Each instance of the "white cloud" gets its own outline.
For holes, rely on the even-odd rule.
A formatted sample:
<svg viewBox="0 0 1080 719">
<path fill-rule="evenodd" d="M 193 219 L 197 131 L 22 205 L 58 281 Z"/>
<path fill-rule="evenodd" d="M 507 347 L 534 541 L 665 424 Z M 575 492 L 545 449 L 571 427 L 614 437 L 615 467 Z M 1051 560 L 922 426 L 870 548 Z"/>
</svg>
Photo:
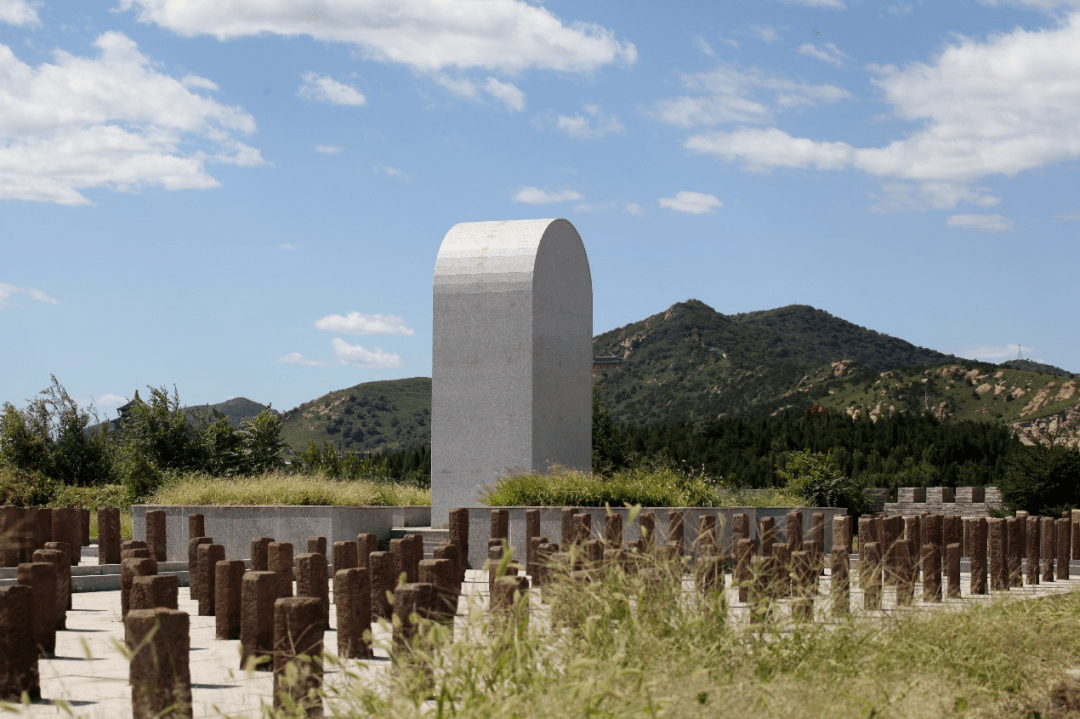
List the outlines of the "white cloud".
<svg viewBox="0 0 1080 719">
<path fill-rule="evenodd" d="M 297 247 L 290 243 L 283 243 L 279 245 L 279 249 L 283 251 L 292 251 L 297 249 Z"/>
<path fill-rule="evenodd" d="M 151 184 L 170 190 L 208 188 L 221 184 L 204 169 L 207 161 L 249 166 L 263 164 L 259 151 L 236 140 L 233 133 L 253 133 L 256 129 L 254 119 L 239 107 L 225 105 L 190 90 L 194 84 L 188 75 L 186 83 L 158 71 L 151 59 L 139 52 L 135 43 L 120 32 L 107 32 L 95 39 L 96 57 L 80 57 L 56 49 L 53 62 L 32 67 L 18 60 L 10 48 L 0 44 L 0 198 L 84 205 L 90 202 L 79 190 L 96 186 L 130 192 Z"/>
<path fill-rule="evenodd" d="M 1074 13 L 1055 28 L 1035 31 L 1019 30 L 991 36 L 985 43 L 965 38 L 941 53 L 932 64 L 916 63 L 902 69 L 893 66 L 873 67 L 878 84 L 897 117 L 918 123 L 922 126 L 883 147 L 857 148 L 845 142 L 823 141 L 793 137 L 780 129 L 742 129 L 727 133 L 704 133 L 688 138 L 685 147 L 762 170 L 774 167 L 810 167 L 818 169 L 857 169 L 876 176 L 929 183 L 966 184 L 992 174 L 1011 175 L 1080 155 L 1080 13 Z"/>
<path fill-rule="evenodd" d="M 847 61 L 852 59 L 851 56 L 838 49 L 835 44 L 830 42 L 820 46 L 816 46 L 808 43 L 801 45 L 798 51 L 800 55 L 806 56 L 821 60 L 836 67 L 840 67 Z"/>
<path fill-rule="evenodd" d="M 600 106 L 594 104 L 584 105 L 585 115 L 577 114 L 570 116 L 559 115 L 555 125 L 557 129 L 571 137 L 578 139 L 598 139 L 610 133 L 620 133 L 625 130 L 615 115 L 605 114 Z"/>
<path fill-rule="evenodd" d="M 711 45 L 701 36 L 695 36 L 692 40 L 695 47 L 700 51 L 707 56 L 714 56 L 714 51 Z"/>
<path fill-rule="evenodd" d="M 969 214 L 950 215 L 945 222 L 948 227 L 955 227 L 967 230 L 975 230 L 996 233 L 1012 230 L 1014 226 L 1013 222 L 1000 214 L 985 215 Z"/>
<path fill-rule="evenodd" d="M 884 10 L 893 15 L 902 16 L 912 13 L 913 7 L 911 4 L 900 1 L 892 5 L 885 6 Z"/>
<path fill-rule="evenodd" d="M 769 25 L 763 26 L 755 26 L 750 29 L 750 32 L 764 42 L 771 44 L 779 41 L 780 36 L 777 30 L 773 27 Z"/>
<path fill-rule="evenodd" d="M 679 191 L 674 198 L 660 198 L 658 202 L 663 207 L 676 211 L 696 215 L 714 212 L 716 208 L 722 207 L 723 203 L 713 195 L 690 191 Z"/>
<path fill-rule="evenodd" d="M 625 206 L 626 212 L 632 215 L 637 216 L 643 216 L 645 213 L 644 208 L 640 204 L 632 202 L 628 202 Z"/>
<path fill-rule="evenodd" d="M 500 81 L 493 77 L 488 77 L 484 86 L 484 90 L 493 97 L 503 102 L 509 111 L 518 112 L 524 110 L 525 104 L 525 94 L 517 87 L 514 84 Z"/>
<path fill-rule="evenodd" d="M 123 396 L 111 393 L 107 393 L 95 399 L 96 404 L 103 407 L 109 407 L 114 408 L 122 406 L 128 402 L 128 398 Z"/>
<path fill-rule="evenodd" d="M 302 75 L 303 83 L 298 92 L 299 96 L 312 101 L 347 106 L 363 106 L 366 102 L 366 97 L 352 86 L 339 82 L 328 76 L 322 76 L 312 72 L 307 72 Z"/>
<path fill-rule="evenodd" d="M 259 35 L 303 36 L 358 46 L 369 59 L 403 64 L 425 73 L 453 70 L 483 69 L 511 74 L 532 68 L 571 72 L 589 72 L 613 62 L 634 63 L 637 51 L 632 43 L 617 39 L 612 31 L 599 25 L 578 22 L 567 25 L 546 8 L 518 0 L 476 0 L 452 4 L 438 0 L 372 0 L 368 2 L 329 2 L 317 0 L 119 0 L 121 10 L 135 10 L 139 22 L 154 23 L 185 36 L 210 35 L 222 40 Z"/>
<path fill-rule="evenodd" d="M 972 203 L 981 208 L 993 207 L 1001 202 L 1001 198 L 991 195 L 988 188 L 971 186 L 952 182 L 925 182 L 919 183 L 895 182 L 884 185 L 881 193 L 869 209 L 874 212 L 890 212 L 900 210 L 923 210 L 928 208 L 943 209 L 953 209 L 960 201 Z"/>
<path fill-rule="evenodd" d="M 1056 219 L 1073 221 L 1080 220 L 1080 213 L 1069 213 L 1065 214 L 1058 214 L 1054 215 L 1055 220 Z"/>
<path fill-rule="evenodd" d="M 547 191 L 531 186 L 526 186 L 517 191 L 513 197 L 513 201 L 521 203 L 538 205 L 569 201 L 576 201 L 584 198 L 581 194 L 573 190 L 552 191 Z"/>
<path fill-rule="evenodd" d="M 981 3 L 993 7 L 1033 7 L 1048 13 L 1052 13 L 1060 9 L 1075 8 L 1080 8 L 1080 0 L 980 0 Z"/>
<path fill-rule="evenodd" d="M 686 127 L 734 122 L 745 123 L 762 123 L 772 120 L 773 109 L 767 100 L 752 98 L 756 94 L 772 94 L 771 103 L 777 109 L 828 104 L 852 98 L 851 93 L 834 85 L 815 85 L 767 75 L 757 70 L 744 71 L 722 66 L 710 72 L 684 75 L 681 79 L 687 89 L 701 94 L 683 96 L 658 102 L 652 113 L 657 119 L 677 126 Z"/>
<path fill-rule="evenodd" d="M 317 153 L 329 155 L 341 154 L 342 150 L 339 146 L 321 144 L 315 146 L 314 149 Z"/>
<path fill-rule="evenodd" d="M 26 293 L 33 300 L 50 304 L 57 305 L 58 301 L 41 290 L 32 288 L 22 288 L 8 283 L 0 282 L 0 308 L 4 307 L 8 300 L 18 293 Z"/>
<path fill-rule="evenodd" d="M 301 353 L 294 352 L 277 359 L 276 362 L 311 366 L 331 366 L 330 363 L 305 358 Z"/>
<path fill-rule="evenodd" d="M 378 348 L 370 351 L 359 345 L 352 345 L 347 343 L 339 338 L 333 338 L 332 345 L 335 355 L 342 364 L 371 368 L 395 368 L 401 366 L 401 360 L 399 355 L 385 352 Z"/>
<path fill-rule="evenodd" d="M 999 361 L 1016 358 L 1021 351 L 1031 352 L 1036 348 L 1028 346 L 1022 346 L 1018 344 L 1007 344 L 1005 345 L 968 345 L 956 352 L 958 356 L 976 359 Z"/>
<path fill-rule="evenodd" d="M 407 182 L 414 179 L 413 175 L 399 168 L 387 165 L 374 165 L 373 170 L 375 173 L 384 174 L 390 177 Z"/>
<path fill-rule="evenodd" d="M 831 9 L 846 9 L 843 0 L 784 0 L 791 4 L 796 4 L 814 8 Z"/>
<path fill-rule="evenodd" d="M 27 25 L 28 26 L 37 26 L 41 24 L 35 8 L 35 3 L 31 3 L 24 0 L 0 0 L 0 23 L 5 23 L 17 26 Z"/>
<path fill-rule="evenodd" d="M 402 318 L 398 316 L 378 314 L 364 314 L 354 311 L 345 316 L 337 315 L 328 315 L 314 322 L 316 328 L 335 332 L 362 335 L 386 335 L 411 336 L 415 334 L 413 330 L 404 326 Z"/>
</svg>

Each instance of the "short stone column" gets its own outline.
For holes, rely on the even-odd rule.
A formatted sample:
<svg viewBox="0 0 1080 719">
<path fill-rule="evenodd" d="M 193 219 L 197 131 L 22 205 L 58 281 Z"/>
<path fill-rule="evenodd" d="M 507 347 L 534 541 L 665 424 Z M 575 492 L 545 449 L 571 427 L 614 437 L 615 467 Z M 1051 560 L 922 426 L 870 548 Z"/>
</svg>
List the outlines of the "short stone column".
<svg viewBox="0 0 1080 719">
<path fill-rule="evenodd" d="M 860 587 L 863 593 L 864 609 L 869 610 L 881 610 L 882 590 L 882 561 L 880 543 L 871 541 L 863 545 L 860 539 L 859 563 L 858 567 Z"/>
<path fill-rule="evenodd" d="M 68 557 L 70 565 L 74 566 L 78 564 L 81 553 L 81 532 L 76 514 L 73 508 L 57 507 L 51 511 L 52 523 L 52 533 L 53 543 L 63 542 L 67 544 Z"/>
<path fill-rule="evenodd" d="M 717 517 L 714 515 L 701 515 L 699 518 L 699 529 L 695 549 L 700 556 L 711 557 L 719 554 L 719 546 L 717 530 Z"/>
<path fill-rule="evenodd" d="M 773 552 L 773 545 L 776 541 L 777 534 L 776 527 L 776 522 L 774 517 L 764 517 L 760 523 L 760 532 L 761 556 L 772 556 Z"/>
<path fill-rule="evenodd" d="M 946 515 L 942 517 L 943 531 L 943 543 L 946 549 L 946 562 L 947 560 L 947 546 L 954 543 L 961 545 L 961 553 L 963 550 L 963 525 L 961 517 L 953 515 Z"/>
<path fill-rule="evenodd" d="M 154 559 L 161 563 L 167 560 L 166 514 L 164 510 L 147 510 L 145 514 L 145 534 L 148 547 L 151 551 Z"/>
<path fill-rule="evenodd" d="M 574 543 L 574 516 L 576 513 L 576 509 L 572 507 L 562 507 L 560 510 L 560 545 L 564 551 L 569 551 L 569 547 Z"/>
<path fill-rule="evenodd" d="M 297 597 L 313 597 L 322 603 L 324 627 L 329 627 L 329 602 L 328 565 L 325 554 L 313 553 L 305 553 L 297 556 Z"/>
<path fill-rule="evenodd" d="M 1007 536 L 1005 520 L 1001 518 L 989 518 L 988 523 L 990 578 L 990 586 L 992 591 L 1007 591 L 1009 587 L 1008 578 L 1008 569 L 1006 551 Z"/>
<path fill-rule="evenodd" d="M 145 575 L 133 577 L 129 602 L 129 613 L 134 610 L 159 608 L 178 609 L 179 578 L 175 573 L 165 575 Z"/>
<path fill-rule="evenodd" d="M 130 598 L 134 577 L 156 575 L 158 569 L 156 560 L 149 558 L 138 558 L 136 559 L 124 559 L 121 564 L 121 602 L 122 618 L 126 618 L 130 607 Z"/>
<path fill-rule="evenodd" d="M 824 513 L 816 512 L 812 514 L 811 523 L 811 540 L 817 542 L 821 550 L 822 556 L 824 555 L 825 539 L 825 526 Z"/>
<path fill-rule="evenodd" d="M 774 591 L 774 596 L 778 598 L 785 598 L 791 596 L 792 592 L 791 571 L 791 553 L 786 543 L 777 543 L 772 544 L 773 556 L 775 560 L 772 586 Z"/>
<path fill-rule="evenodd" d="M 1071 557 L 1080 558 L 1080 509 L 1072 509 L 1070 512 L 1070 525 Z"/>
<path fill-rule="evenodd" d="M 1024 550 L 1025 533 L 1021 530 L 1027 522 L 1015 517 L 1006 518 L 1007 551 L 1008 581 L 1010 588 L 1022 586 L 1022 561 Z"/>
<path fill-rule="evenodd" d="M 573 517 L 573 544 L 578 545 L 582 545 L 592 538 L 591 515 L 587 513 L 576 513 Z"/>
<path fill-rule="evenodd" d="M 733 556 L 733 582 L 738 588 L 739 601 L 744 603 L 748 601 L 749 593 L 749 587 L 753 579 L 751 572 L 751 557 L 754 556 L 755 544 L 754 540 L 749 538 L 738 538 L 735 544 Z M 748 523 L 745 529 L 749 532 Z"/>
<path fill-rule="evenodd" d="M 651 552 L 656 545 L 656 526 L 655 513 L 644 511 L 639 513 L 638 517 L 639 533 L 641 538 L 645 543 L 645 549 L 646 553 Z"/>
<path fill-rule="evenodd" d="M 252 669 L 269 670 L 273 667 L 268 661 L 256 662 L 261 657 L 271 657 L 274 651 L 274 606 L 280 595 L 279 584 L 281 580 L 279 573 L 267 571 L 249 571 L 244 574 L 241 583 L 241 621 L 240 625 L 241 669 Z"/>
<path fill-rule="evenodd" d="M 31 588 L 33 595 L 33 641 L 41 656 L 50 657 L 54 655 L 55 649 L 57 625 L 56 618 L 57 588 L 57 568 L 52 562 L 20 563 L 17 569 L 17 583 Z"/>
<path fill-rule="evenodd" d="M 423 535 L 418 533 L 407 535 L 406 539 L 410 542 L 408 552 L 409 566 L 410 572 L 408 576 L 413 580 L 418 580 L 419 564 L 425 557 L 425 552 Z"/>
<path fill-rule="evenodd" d="M 507 509 L 503 508 L 499 508 L 490 510 L 490 538 L 509 541 L 509 513 Z"/>
<path fill-rule="evenodd" d="M 833 545 L 830 557 L 830 601 L 832 612 L 835 616 L 844 616 L 850 612 L 850 559 L 847 548 L 846 543 Z M 834 534 L 834 542 L 838 539 L 846 541 L 843 535 Z"/>
<path fill-rule="evenodd" d="M 1056 579 L 1059 581 L 1069 580 L 1070 576 L 1071 533 L 1070 528 L 1070 523 L 1071 519 L 1064 518 L 1056 520 L 1056 537 L 1057 541 L 1056 554 Z"/>
<path fill-rule="evenodd" d="M 884 553 L 884 580 L 887 585 L 894 586 L 900 575 L 900 569 L 896 554 L 896 545 L 903 537 L 904 527 L 903 516 L 885 517 L 882 522 L 883 534 L 884 539 L 882 548 Z"/>
<path fill-rule="evenodd" d="M 802 550 L 803 541 L 803 531 L 802 516 L 799 511 L 787 512 L 785 527 L 787 546 L 794 557 L 794 552 Z"/>
<path fill-rule="evenodd" d="M 269 546 L 274 540 L 269 537 L 257 537 L 251 540 L 250 560 L 251 558 L 251 571 L 269 571 Z"/>
<path fill-rule="evenodd" d="M 962 547 L 960 543 L 955 542 L 947 545 L 946 552 L 947 597 L 950 599 L 957 599 L 961 598 L 961 561 Z"/>
<path fill-rule="evenodd" d="M 792 600 L 790 606 L 793 619 L 804 621 L 811 620 L 813 616 L 813 595 L 810 584 L 814 576 L 811 556 L 809 551 L 804 549 L 792 552 L 791 559 L 791 568 Z"/>
<path fill-rule="evenodd" d="M 400 583 L 408 583 L 408 572 L 407 568 L 408 562 L 408 552 L 409 548 L 404 538 L 398 538 L 389 540 L 389 551 L 394 563 L 395 586 Z M 492 540 L 500 542 L 503 540 Z"/>
<path fill-rule="evenodd" d="M 465 571 L 468 567 L 469 547 L 469 512 L 467 508 L 455 508 L 450 510 L 449 517 L 449 541 L 458 547 L 460 563 L 459 570 L 459 581 L 464 581 Z"/>
<path fill-rule="evenodd" d="M 323 608 L 319 600 L 311 597 L 291 597 L 277 599 L 274 609 L 274 646 L 273 661 L 274 675 L 273 702 L 275 710 L 287 710 L 308 716 L 322 716 L 322 701 L 320 693 L 322 681 L 322 659 L 324 636 Z"/>
<path fill-rule="evenodd" d="M 371 627 L 371 589 L 366 568 L 348 568 L 335 571 L 335 597 L 337 633 L 337 650 L 339 659 L 364 659 L 373 656 L 372 650 L 364 635 Z M 456 565 L 451 569 L 456 573 Z"/>
<path fill-rule="evenodd" d="M 985 517 L 978 517 L 971 524 L 969 553 L 970 551 L 970 571 L 969 594 L 974 595 L 982 595 L 987 593 L 987 522 Z"/>
<path fill-rule="evenodd" d="M 37 549 L 43 548 L 46 543 L 53 541 L 52 532 L 52 508 L 48 508 L 40 507 L 37 512 Z"/>
<path fill-rule="evenodd" d="M 928 542 L 922 546 L 923 585 L 922 598 L 923 603 L 936 603 L 942 601 L 942 581 L 940 550 L 936 544 Z"/>
<path fill-rule="evenodd" d="M 350 541 L 342 541 L 340 542 L 334 542 L 332 546 L 332 560 L 335 582 L 333 586 L 334 602 L 336 603 L 338 589 L 336 583 L 336 572 L 345 569 L 355 568 L 358 566 L 357 555 L 357 543 Z"/>
<path fill-rule="evenodd" d="M 368 558 L 368 567 L 371 589 L 371 612 L 373 620 L 383 619 L 390 620 L 392 616 L 391 602 L 388 595 L 394 591 L 397 581 L 395 566 L 392 555 L 388 552 L 372 552 Z"/>
<path fill-rule="evenodd" d="M 199 583 L 197 599 L 199 616 L 214 616 L 216 609 L 216 566 L 218 562 L 225 561 L 226 557 L 224 546 L 219 544 L 204 544 L 198 546 L 198 558 L 197 562 L 199 578 Z"/>
<path fill-rule="evenodd" d="M 685 552 L 685 515 L 681 510 L 669 509 L 668 516 L 668 527 L 667 542 L 676 548 L 677 556 L 681 558 Z"/>
<path fill-rule="evenodd" d="M 902 606 L 910 605 L 913 601 L 915 578 L 914 567 L 918 566 L 913 562 L 913 554 L 912 541 L 908 539 L 901 539 L 896 542 L 895 549 L 895 560 L 896 564 L 894 581 L 896 590 L 896 597 L 897 605 Z"/>
<path fill-rule="evenodd" d="M 378 550 L 378 540 L 376 535 L 371 533 L 361 533 L 357 535 L 356 545 L 357 549 L 357 562 L 356 566 L 359 568 L 368 568 L 368 558 L 370 554 Z"/>
<path fill-rule="evenodd" d="M 200 595 L 199 584 L 199 547 L 202 545 L 208 545 L 213 543 L 213 538 L 202 536 L 198 536 L 189 540 L 188 545 L 188 566 L 189 598 L 197 602 Z"/>
<path fill-rule="evenodd" d="M 1040 517 L 1040 525 L 1041 545 L 1040 550 L 1042 566 L 1041 577 L 1041 582 L 1054 582 L 1054 573 L 1053 569 L 1056 547 L 1056 538 L 1055 533 L 1056 525 L 1054 517 Z"/>
<path fill-rule="evenodd" d="M 79 509 L 81 538 L 81 546 L 85 547 L 90 545 L 90 525 L 91 515 L 89 509 Z"/>
<path fill-rule="evenodd" d="M 241 620 L 243 608 L 243 578 L 246 572 L 245 562 L 241 560 L 226 560 L 217 562 L 214 569 L 215 575 L 215 612 L 215 638 L 221 640 L 230 640 L 239 639 L 241 635 Z"/>
<path fill-rule="evenodd" d="M 537 509 L 528 509 L 525 513 L 525 539 L 524 543 L 525 559 L 526 566 L 533 564 L 534 560 L 532 552 L 532 539 L 540 537 L 540 511 Z"/>
<path fill-rule="evenodd" d="M 71 593 L 71 569 L 67 553 L 62 550 L 40 549 L 34 552 L 33 559 L 34 563 L 45 562 L 53 564 L 56 572 L 56 593 L 54 603 L 55 626 L 56 630 L 66 630 L 66 612 L 70 603 Z"/>
<path fill-rule="evenodd" d="M 930 514 L 922 517 L 922 539 L 920 545 L 920 552 L 922 545 L 929 544 L 934 545 L 937 550 L 937 555 L 939 559 L 938 575 L 940 579 L 945 546 L 944 535 L 944 517 L 940 514 Z M 922 569 L 924 573 L 927 571 L 925 560 L 925 553 L 923 553 L 923 564 Z"/>
<path fill-rule="evenodd" d="M 437 560 L 444 559 L 449 560 L 454 568 L 453 585 L 457 594 L 460 594 L 462 583 L 459 578 L 458 569 L 460 562 L 458 550 L 457 546 L 449 543 L 445 543 L 434 548 L 433 553 L 433 558 Z M 531 542 L 535 545 L 533 553 L 534 563 L 532 571 L 537 572 L 537 567 L 542 558 L 539 553 L 539 545 L 545 541 L 547 537 L 534 537 Z M 536 575 L 533 573 L 534 581 Z"/>
<path fill-rule="evenodd" d="M 38 649 L 35 640 L 35 628 L 34 589 L 24 585 L 0 587 L 0 700 L 18 704 L 24 691 L 31 701 L 40 700 Z"/>
<path fill-rule="evenodd" d="M 326 558 L 327 550 L 327 538 L 319 536 L 309 536 L 307 539 L 307 553 L 316 553 L 321 554 Z"/>
<path fill-rule="evenodd" d="M 188 537 L 189 541 L 194 538 L 202 537 L 206 536 L 204 515 L 200 513 L 188 514 Z"/>
<path fill-rule="evenodd" d="M 1041 538 L 1041 527 L 1040 518 L 1036 516 L 1028 516 L 1026 524 L 1026 562 L 1025 581 L 1030 586 L 1038 585 L 1040 580 Z"/>
<path fill-rule="evenodd" d="M 281 597 L 293 597 L 294 570 L 293 565 L 293 544 L 283 542 L 271 542 L 268 546 L 268 570 L 279 574 L 280 580 L 278 588 Z"/>
<path fill-rule="evenodd" d="M 189 664 L 190 642 L 188 613 L 173 609 L 151 609 L 131 610 L 125 619 L 125 628 L 133 649 L 129 667 L 129 681 L 131 686 L 133 719 L 179 719 L 192 717 L 191 682 Z"/>
<path fill-rule="evenodd" d="M 529 612 L 528 583 L 527 578 L 516 576 L 503 576 L 496 581 L 490 602 L 491 614 L 493 625 L 520 624 L 528 620 Z"/>
<path fill-rule="evenodd" d="M 430 619 L 435 612 L 438 605 L 438 593 L 435 585 L 423 583 L 402 584 L 395 588 L 393 594 L 393 645 L 396 653 L 411 648 L 417 629 L 417 620 Z"/>
<path fill-rule="evenodd" d="M 105 507 L 97 509 L 98 536 L 98 565 L 120 564 L 120 552 L 121 532 L 120 509 L 111 507 Z"/>
<path fill-rule="evenodd" d="M 851 527 L 851 516 L 847 515 L 835 515 L 832 522 L 833 528 L 833 547 L 842 546 L 850 555 Z"/>
<path fill-rule="evenodd" d="M 449 559 L 433 559 L 420 561 L 418 577 L 421 583 L 433 584 L 439 592 L 439 600 L 438 613 L 436 617 L 439 621 L 450 622 L 456 614 L 458 602 L 458 591 L 455 574 L 456 567 Z"/>
</svg>

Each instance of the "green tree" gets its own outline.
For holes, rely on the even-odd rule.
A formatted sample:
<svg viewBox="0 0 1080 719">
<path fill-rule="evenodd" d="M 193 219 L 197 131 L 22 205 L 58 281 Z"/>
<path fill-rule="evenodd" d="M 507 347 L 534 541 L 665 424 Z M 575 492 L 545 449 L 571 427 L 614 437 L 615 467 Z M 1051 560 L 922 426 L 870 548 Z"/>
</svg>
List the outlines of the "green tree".
<svg viewBox="0 0 1080 719">
<path fill-rule="evenodd" d="M 268 472 L 284 467 L 282 454 L 288 444 L 281 437 L 283 423 L 281 419 L 267 408 L 254 417 L 243 418 L 238 432 L 240 460 L 239 465 L 245 474 Z"/>
<path fill-rule="evenodd" d="M 592 471 L 598 473 L 605 473 L 626 466 L 629 452 L 627 441 L 619 427 L 613 421 L 610 413 L 600 396 L 599 389 L 594 385 L 592 396 Z"/>
<path fill-rule="evenodd" d="M 1011 510 L 1024 510 L 1036 514 L 1054 516 L 1066 509 L 1080 507 L 1080 451 L 1066 446 L 1052 437 L 1050 444 L 1040 444 L 1022 447 L 1010 455 L 1006 461 L 1003 476 L 999 483 L 1004 502 Z"/>
<path fill-rule="evenodd" d="M 778 476 L 786 480 L 789 490 L 805 498 L 811 506 L 847 508 L 852 515 L 856 517 L 870 510 L 870 504 L 866 497 L 862 486 L 856 481 L 844 476 L 833 467 L 831 453 L 814 453 L 808 450 L 790 452 L 782 466 L 776 470 Z"/>
</svg>

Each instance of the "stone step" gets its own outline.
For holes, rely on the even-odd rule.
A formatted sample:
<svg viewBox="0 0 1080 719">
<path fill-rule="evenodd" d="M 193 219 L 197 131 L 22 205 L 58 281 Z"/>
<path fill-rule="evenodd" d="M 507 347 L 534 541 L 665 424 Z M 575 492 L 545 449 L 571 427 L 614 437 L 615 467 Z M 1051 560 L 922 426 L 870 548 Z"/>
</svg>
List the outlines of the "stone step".
<svg viewBox="0 0 1080 719">
<path fill-rule="evenodd" d="M 121 565 L 117 564 L 105 565 L 77 565 L 72 567 L 72 592 L 108 591 L 119 590 L 121 582 Z M 162 562 L 158 564 L 160 574 L 176 574 L 179 579 L 180 586 L 188 586 L 188 562 Z M 17 583 L 17 568 L 0 568 L 0 587 L 13 585 Z"/>
<path fill-rule="evenodd" d="M 424 550 L 425 558 L 432 558 L 434 548 L 444 541 L 449 541 L 449 529 L 445 528 L 417 527 L 396 527 L 391 529 L 390 539 L 399 539 L 411 534 L 419 534 L 423 536 Z"/>
</svg>

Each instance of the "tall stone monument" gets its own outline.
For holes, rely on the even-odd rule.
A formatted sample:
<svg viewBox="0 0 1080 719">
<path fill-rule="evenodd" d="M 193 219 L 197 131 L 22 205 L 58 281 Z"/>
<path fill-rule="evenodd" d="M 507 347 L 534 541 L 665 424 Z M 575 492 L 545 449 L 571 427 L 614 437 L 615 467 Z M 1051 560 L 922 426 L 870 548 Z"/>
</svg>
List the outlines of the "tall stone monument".
<svg viewBox="0 0 1080 719">
<path fill-rule="evenodd" d="M 592 287 L 588 260 L 581 238 L 571 223 L 562 219 L 464 223 L 452 227 L 441 244 L 434 273 L 432 383 L 432 527 L 446 526 L 451 507 L 478 506 L 481 490 L 508 470 L 543 471 L 553 464 L 588 471 L 591 465 Z"/>
</svg>

